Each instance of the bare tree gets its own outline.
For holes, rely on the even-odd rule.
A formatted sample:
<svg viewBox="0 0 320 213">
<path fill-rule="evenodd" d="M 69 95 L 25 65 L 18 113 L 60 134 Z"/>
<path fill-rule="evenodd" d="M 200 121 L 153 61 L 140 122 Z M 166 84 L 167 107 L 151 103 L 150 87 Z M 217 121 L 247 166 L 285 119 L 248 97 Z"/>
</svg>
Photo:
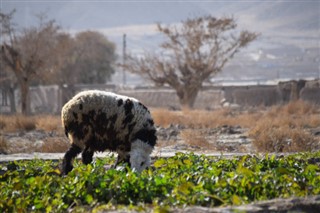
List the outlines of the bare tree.
<svg viewBox="0 0 320 213">
<path fill-rule="evenodd" d="M 54 73 L 54 75 L 48 75 L 44 80 L 43 84 L 56 84 L 60 85 L 67 84 L 75 84 L 77 77 L 77 75 L 73 68 L 73 65 L 77 59 L 77 57 L 74 53 L 75 45 L 76 47 L 75 40 L 67 33 L 61 33 L 57 36 L 56 45 L 52 50 L 52 54 L 56 57 L 51 57 L 49 62 L 50 66 L 50 73 Z"/>
<path fill-rule="evenodd" d="M 135 57 L 129 54 L 127 62 L 124 66 L 128 70 L 150 80 L 158 85 L 167 84 L 175 90 L 179 99 L 180 103 L 183 108 L 192 108 L 198 93 L 202 87 L 203 82 L 207 80 L 214 75 L 221 72 L 226 63 L 241 49 L 257 38 L 258 34 L 253 32 L 245 31 L 236 32 L 237 24 L 233 18 L 222 18 L 218 19 L 211 16 L 205 16 L 184 20 L 181 25 L 165 26 L 161 24 L 157 24 L 159 32 L 163 34 L 166 39 L 160 46 L 161 53 L 146 53 L 141 57 Z"/>
<path fill-rule="evenodd" d="M 2 57 L 0 57 L 0 88 L 2 95 L 2 101 L 1 99 L 2 106 L 10 106 L 10 113 L 16 113 L 15 95 L 14 92 L 17 87 L 17 82 L 15 77 L 13 73 L 12 72 L 8 72 L 7 69 L 6 65 L 3 61 Z M 9 104 L 7 101 L 9 98 Z"/>
<path fill-rule="evenodd" d="M 0 13 L 0 20 L 2 29 L 1 33 L 3 37 L 1 49 L 1 55 L 3 62 L 8 68 L 8 70 L 13 72 L 20 88 L 21 96 L 21 112 L 24 114 L 28 114 L 29 110 L 29 87 L 31 81 L 49 72 L 49 65 L 48 67 L 49 58 L 52 57 L 52 50 L 55 44 L 54 40 L 59 31 L 59 26 L 56 25 L 54 21 L 45 21 L 44 17 L 40 15 L 39 18 L 39 26 L 24 29 L 19 32 L 15 27 L 15 25 L 12 21 L 13 16 L 15 11 L 8 14 Z"/>
<path fill-rule="evenodd" d="M 8 101 L 3 99 L 7 99 L 7 96 L 9 96 L 10 104 L 10 112 L 15 114 L 16 110 L 15 103 L 14 90 L 15 90 L 17 86 L 17 82 L 15 78 L 14 77 L 13 73 L 9 72 L 8 73 L 8 68 L 7 63 L 4 62 L 4 59 L 0 53 L 0 87 L 3 93 L 7 94 L 4 96 L 2 101 Z M 9 41 L 11 41 L 15 39 L 11 36 L 13 36 L 11 32 L 13 31 L 13 27 L 10 21 L 15 11 L 12 11 L 12 12 L 8 14 L 4 14 L 0 13 L 0 19 L 1 23 L 0 28 L 1 32 L 0 33 L 1 38 L 1 42 L 5 39 Z M 8 37 L 3 36 L 6 35 L 12 35 Z M 0 52 L 1 54 L 1 49 Z"/>
</svg>

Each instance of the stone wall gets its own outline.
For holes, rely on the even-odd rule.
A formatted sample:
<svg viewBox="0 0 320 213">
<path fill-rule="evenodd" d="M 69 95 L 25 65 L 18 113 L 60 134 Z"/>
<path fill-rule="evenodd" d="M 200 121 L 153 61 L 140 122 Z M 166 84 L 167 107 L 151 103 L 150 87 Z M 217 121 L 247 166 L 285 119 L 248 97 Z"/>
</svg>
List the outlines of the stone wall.
<svg viewBox="0 0 320 213">
<path fill-rule="evenodd" d="M 224 87 L 207 87 L 198 94 L 194 107 L 198 109 L 213 109 L 221 107 L 221 101 L 236 105 L 243 107 L 262 106 L 269 106 L 277 104 L 283 104 L 288 102 L 293 99 L 300 99 L 320 105 L 320 95 L 319 80 L 305 82 L 295 81 L 282 82 L 277 85 L 234 86 Z M 135 97 L 143 102 L 147 107 L 160 107 L 172 109 L 180 109 L 179 101 L 174 90 L 167 88 L 128 88 L 118 87 L 114 85 L 80 85 L 65 87 L 54 86 L 48 86 L 30 87 L 31 113 L 48 113 L 59 114 L 62 106 L 73 96 L 80 91 L 91 89 L 98 89 L 118 93 L 123 95 Z M 0 113 L 10 113 L 10 107 L 5 99 L 0 91 Z M 19 92 L 15 91 L 15 98 L 16 108 L 20 110 L 20 99 Z"/>
<path fill-rule="evenodd" d="M 234 103 L 241 106 L 253 106 L 251 107 L 260 106 L 269 106 L 274 105 L 278 103 L 280 103 L 281 98 L 279 92 L 279 90 L 275 87 L 265 87 L 259 86 L 261 87 L 256 87 L 240 88 L 234 91 L 233 96 Z"/>
<path fill-rule="evenodd" d="M 311 103 L 320 105 L 320 88 L 308 88 L 306 87 L 302 89 L 300 93 L 300 99 Z"/>
<path fill-rule="evenodd" d="M 172 109 L 180 109 L 180 106 L 178 98 L 174 90 L 170 89 L 152 89 L 150 90 L 121 90 L 117 91 L 117 93 L 128 96 L 134 97 L 139 100 L 143 102 L 146 106 L 153 107 L 162 107 Z M 223 97 L 223 92 L 219 90 L 206 90 L 200 92 L 197 97 L 195 103 L 194 107 L 198 109 L 213 109 L 218 107 L 220 102 Z"/>
</svg>

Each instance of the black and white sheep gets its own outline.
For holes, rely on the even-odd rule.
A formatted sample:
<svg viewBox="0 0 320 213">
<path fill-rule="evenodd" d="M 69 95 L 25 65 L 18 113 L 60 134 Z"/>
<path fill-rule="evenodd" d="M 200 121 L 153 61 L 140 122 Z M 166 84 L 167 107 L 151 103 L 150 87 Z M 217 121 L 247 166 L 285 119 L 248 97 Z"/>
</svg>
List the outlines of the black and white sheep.
<svg viewBox="0 0 320 213">
<path fill-rule="evenodd" d="M 65 130 L 66 135 L 70 138 L 71 146 L 64 156 L 62 166 L 62 174 L 66 174 L 73 169 L 72 162 L 77 155 L 82 152 L 82 163 L 87 164 L 92 163 L 92 158 L 95 151 L 103 151 L 108 150 L 118 152 L 118 157 L 114 166 L 121 162 L 127 162 L 131 167 L 139 172 L 146 168 L 150 165 L 150 155 L 156 143 L 157 138 L 153 120 L 149 111 L 144 105 L 137 100 L 133 98 L 115 94 L 110 92 L 95 90 L 80 92 L 64 105 L 61 112 L 62 124 Z"/>
</svg>

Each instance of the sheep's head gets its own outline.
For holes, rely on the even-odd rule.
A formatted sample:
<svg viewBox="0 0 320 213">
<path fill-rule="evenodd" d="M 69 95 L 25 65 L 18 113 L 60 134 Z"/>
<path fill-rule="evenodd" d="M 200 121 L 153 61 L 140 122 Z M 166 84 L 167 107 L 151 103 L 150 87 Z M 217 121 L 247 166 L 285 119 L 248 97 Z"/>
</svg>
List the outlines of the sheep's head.
<svg viewBox="0 0 320 213">
<path fill-rule="evenodd" d="M 145 169 L 150 166 L 150 162 L 151 160 L 150 155 L 152 151 L 153 147 L 146 143 L 138 139 L 134 141 L 131 146 L 130 156 L 130 160 L 131 168 L 139 172 L 143 171 Z"/>
</svg>

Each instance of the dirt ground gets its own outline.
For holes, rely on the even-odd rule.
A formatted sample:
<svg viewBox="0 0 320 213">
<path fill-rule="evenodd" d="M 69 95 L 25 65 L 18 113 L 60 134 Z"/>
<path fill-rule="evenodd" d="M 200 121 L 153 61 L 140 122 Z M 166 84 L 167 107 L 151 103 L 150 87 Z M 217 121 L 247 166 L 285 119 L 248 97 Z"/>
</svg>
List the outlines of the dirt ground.
<svg viewBox="0 0 320 213">
<path fill-rule="evenodd" d="M 313 196 L 302 198 L 276 199 L 265 201 L 258 202 L 246 205 L 238 206 L 221 207 L 217 208 L 193 207 L 189 207 L 182 209 L 176 209 L 171 212 L 178 213 L 198 213 L 202 212 L 213 213 L 238 213 L 242 212 L 251 213 L 258 213 L 281 212 L 281 213 L 288 212 L 292 212 L 299 213 L 303 212 L 314 213 L 318 213 L 320 210 L 320 195 L 316 196 Z"/>
<path fill-rule="evenodd" d="M 230 153 L 250 153 L 254 151 L 254 149 L 251 144 L 251 139 L 247 137 L 246 132 L 247 130 L 237 126 L 225 126 L 214 128 L 193 129 L 189 129 L 183 126 L 177 125 L 170 125 L 168 128 L 158 127 L 157 132 L 158 140 L 154 154 L 159 153 L 164 153 L 182 151 L 188 151 L 204 153 L 219 153 L 223 152 Z M 49 132 L 37 130 L 26 132 L 3 133 L 0 145 L 0 154 L 32 153 L 36 152 L 45 153 L 63 153 L 69 148 L 69 142 L 65 135 L 62 135 L 55 132 Z"/>
</svg>

